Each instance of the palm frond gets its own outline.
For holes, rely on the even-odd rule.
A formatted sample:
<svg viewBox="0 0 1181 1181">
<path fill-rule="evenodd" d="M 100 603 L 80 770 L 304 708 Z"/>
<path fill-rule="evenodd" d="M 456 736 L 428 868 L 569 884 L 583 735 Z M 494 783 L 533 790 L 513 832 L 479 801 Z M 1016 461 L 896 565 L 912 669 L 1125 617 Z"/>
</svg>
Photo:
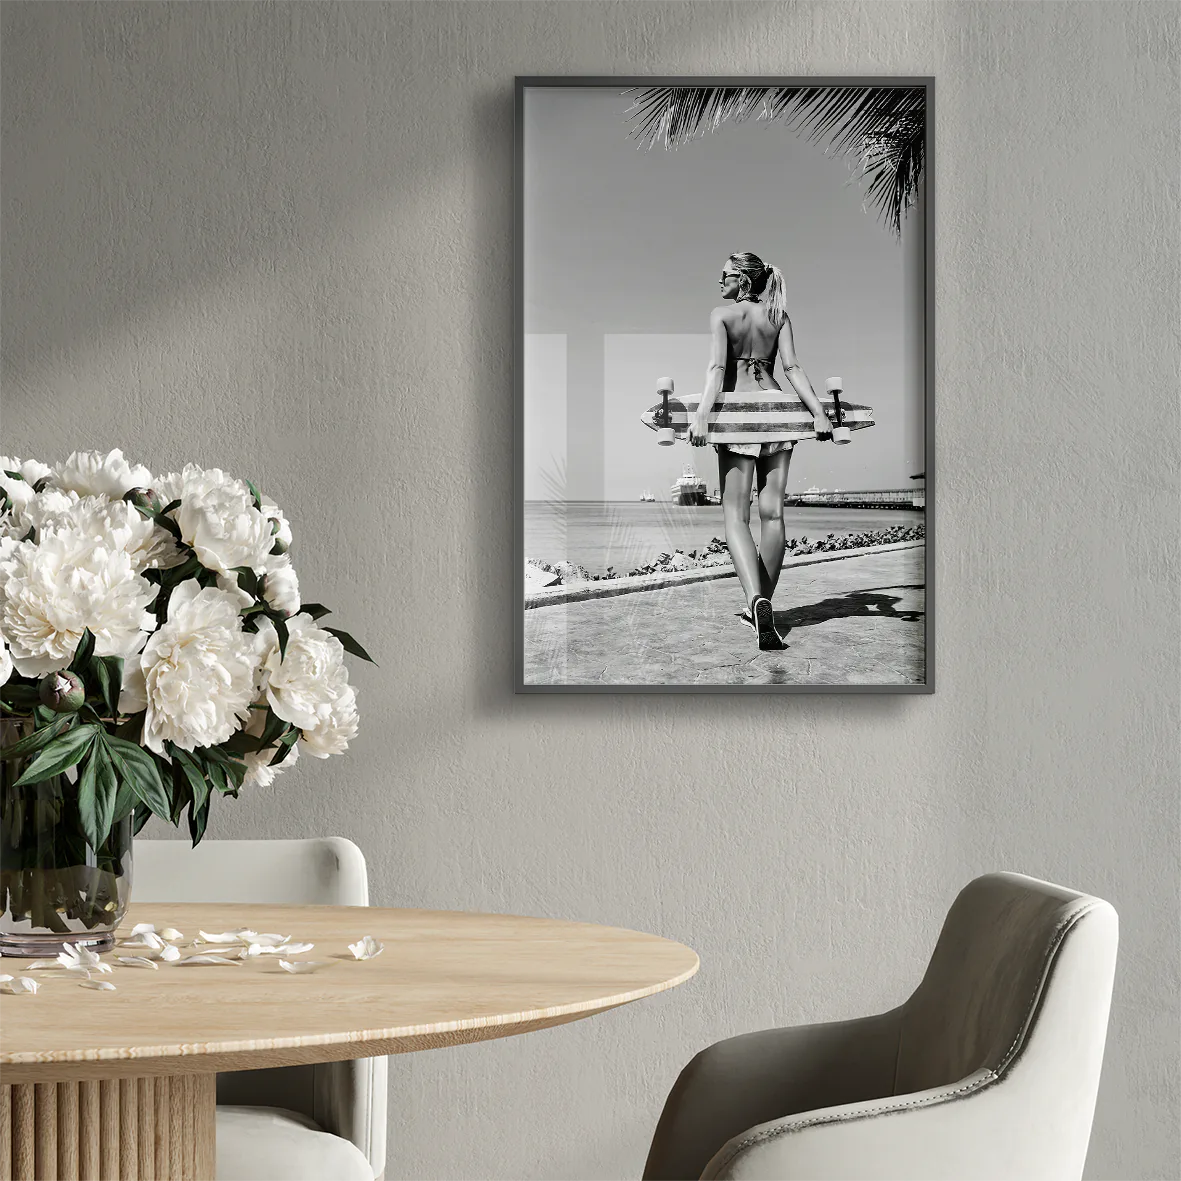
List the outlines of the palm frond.
<svg viewBox="0 0 1181 1181">
<path fill-rule="evenodd" d="M 855 157 L 869 183 L 866 197 L 879 208 L 896 235 L 900 235 L 902 215 L 915 201 L 924 166 L 925 92 L 918 87 L 835 86 L 815 87 L 664 87 L 635 88 L 633 102 L 627 113 L 633 124 L 629 133 L 646 146 L 676 147 L 717 128 L 724 122 L 751 118 L 784 121 L 792 130 L 805 132 L 810 141 L 829 139 L 836 153 Z"/>
</svg>

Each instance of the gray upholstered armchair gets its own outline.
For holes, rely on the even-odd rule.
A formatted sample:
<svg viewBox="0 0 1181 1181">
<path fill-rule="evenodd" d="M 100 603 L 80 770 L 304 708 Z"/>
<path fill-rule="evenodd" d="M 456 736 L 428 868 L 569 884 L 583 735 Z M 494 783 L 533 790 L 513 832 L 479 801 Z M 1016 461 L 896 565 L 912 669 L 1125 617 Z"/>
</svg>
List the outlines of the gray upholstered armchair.
<svg viewBox="0 0 1181 1181">
<path fill-rule="evenodd" d="M 1103 900 L 1028 877 L 1008 873 L 987 875 L 968 884 L 955 899 L 921 984 L 904 1004 L 884 1014 L 849 1021 L 745 1034 L 718 1043 L 699 1053 L 678 1076 L 656 1130 L 644 1175 L 647 1181 L 685 1181 L 692 1178 L 792 1181 L 921 1181 L 1078 1179 L 1083 1171 L 1101 1068 L 1116 958 L 1118 927 L 1115 910 Z"/>
<path fill-rule="evenodd" d="M 373 1181 L 386 1167 L 387 1060 L 382 1056 L 354 1060 L 219 1074 L 217 1081 L 217 1179 L 223 1181 Z M 136 902 L 233 902 L 357 906 L 368 905 L 367 871 L 362 851 L 348 839 L 335 837 L 300 840 L 203 840 L 196 848 L 170 840 L 135 840 L 133 897 Z"/>
</svg>

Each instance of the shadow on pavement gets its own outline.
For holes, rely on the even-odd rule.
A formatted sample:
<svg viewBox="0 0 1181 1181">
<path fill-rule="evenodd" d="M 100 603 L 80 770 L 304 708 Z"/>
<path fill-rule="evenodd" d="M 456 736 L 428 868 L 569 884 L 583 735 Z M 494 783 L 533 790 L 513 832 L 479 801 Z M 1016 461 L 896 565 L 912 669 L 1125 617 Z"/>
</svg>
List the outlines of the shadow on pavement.
<svg viewBox="0 0 1181 1181">
<path fill-rule="evenodd" d="M 776 628 L 781 634 L 793 628 L 814 625 L 834 619 L 869 616 L 893 617 L 906 622 L 918 622 L 924 617 L 925 611 L 909 609 L 900 611 L 895 608 L 902 596 L 879 593 L 888 590 L 925 590 L 923 584 L 861 590 L 775 613 Z"/>
</svg>

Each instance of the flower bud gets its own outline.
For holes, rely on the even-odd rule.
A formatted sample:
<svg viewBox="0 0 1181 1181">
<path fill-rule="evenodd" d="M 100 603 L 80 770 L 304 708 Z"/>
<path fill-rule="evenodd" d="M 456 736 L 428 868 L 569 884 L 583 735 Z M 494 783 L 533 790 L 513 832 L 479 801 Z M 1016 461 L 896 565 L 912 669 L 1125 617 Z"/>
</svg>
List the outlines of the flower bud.
<svg viewBox="0 0 1181 1181">
<path fill-rule="evenodd" d="M 287 543 L 283 541 L 281 537 L 276 537 L 269 553 L 274 556 L 282 555 L 289 551 Z"/>
<path fill-rule="evenodd" d="M 58 713 L 76 713 L 85 703 L 85 689 L 79 677 L 70 671 L 63 670 L 46 675 L 39 683 L 39 697 L 42 704 Z"/>
<path fill-rule="evenodd" d="M 150 488 L 136 487 L 129 490 L 121 498 L 132 505 L 146 515 L 155 515 L 163 508 L 163 503 L 157 493 Z"/>
</svg>

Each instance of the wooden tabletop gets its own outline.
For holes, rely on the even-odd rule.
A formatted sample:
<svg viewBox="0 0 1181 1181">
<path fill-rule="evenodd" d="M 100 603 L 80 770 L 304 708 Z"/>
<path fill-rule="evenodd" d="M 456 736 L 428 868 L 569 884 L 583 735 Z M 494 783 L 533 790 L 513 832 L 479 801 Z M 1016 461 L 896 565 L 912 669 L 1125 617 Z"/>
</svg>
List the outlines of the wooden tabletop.
<svg viewBox="0 0 1181 1181">
<path fill-rule="evenodd" d="M 91 990 L 55 971 L 22 972 L 20 959 L 0 959 L 0 971 L 39 978 L 38 993 L 0 997 L 0 1068 L 4 1084 L 236 1070 L 398 1053 L 500 1037 L 572 1021 L 676 986 L 694 975 L 700 963 L 692 949 L 668 939 L 620 928 L 520 916 L 368 907 L 132 903 L 118 935 L 124 939 L 137 922 L 177 928 L 186 938 L 243 927 L 314 943 L 314 949 L 289 958 L 329 962 L 311 974 L 289 975 L 272 955 L 252 956 L 240 966 L 184 966 L 162 962 L 156 971 L 117 964 L 115 955 L 137 954 L 118 947 L 101 958 L 113 964 L 114 992 Z M 375 959 L 357 961 L 347 946 L 370 934 L 386 946 Z M 181 956 L 218 951 L 217 946 L 184 943 Z"/>
</svg>

